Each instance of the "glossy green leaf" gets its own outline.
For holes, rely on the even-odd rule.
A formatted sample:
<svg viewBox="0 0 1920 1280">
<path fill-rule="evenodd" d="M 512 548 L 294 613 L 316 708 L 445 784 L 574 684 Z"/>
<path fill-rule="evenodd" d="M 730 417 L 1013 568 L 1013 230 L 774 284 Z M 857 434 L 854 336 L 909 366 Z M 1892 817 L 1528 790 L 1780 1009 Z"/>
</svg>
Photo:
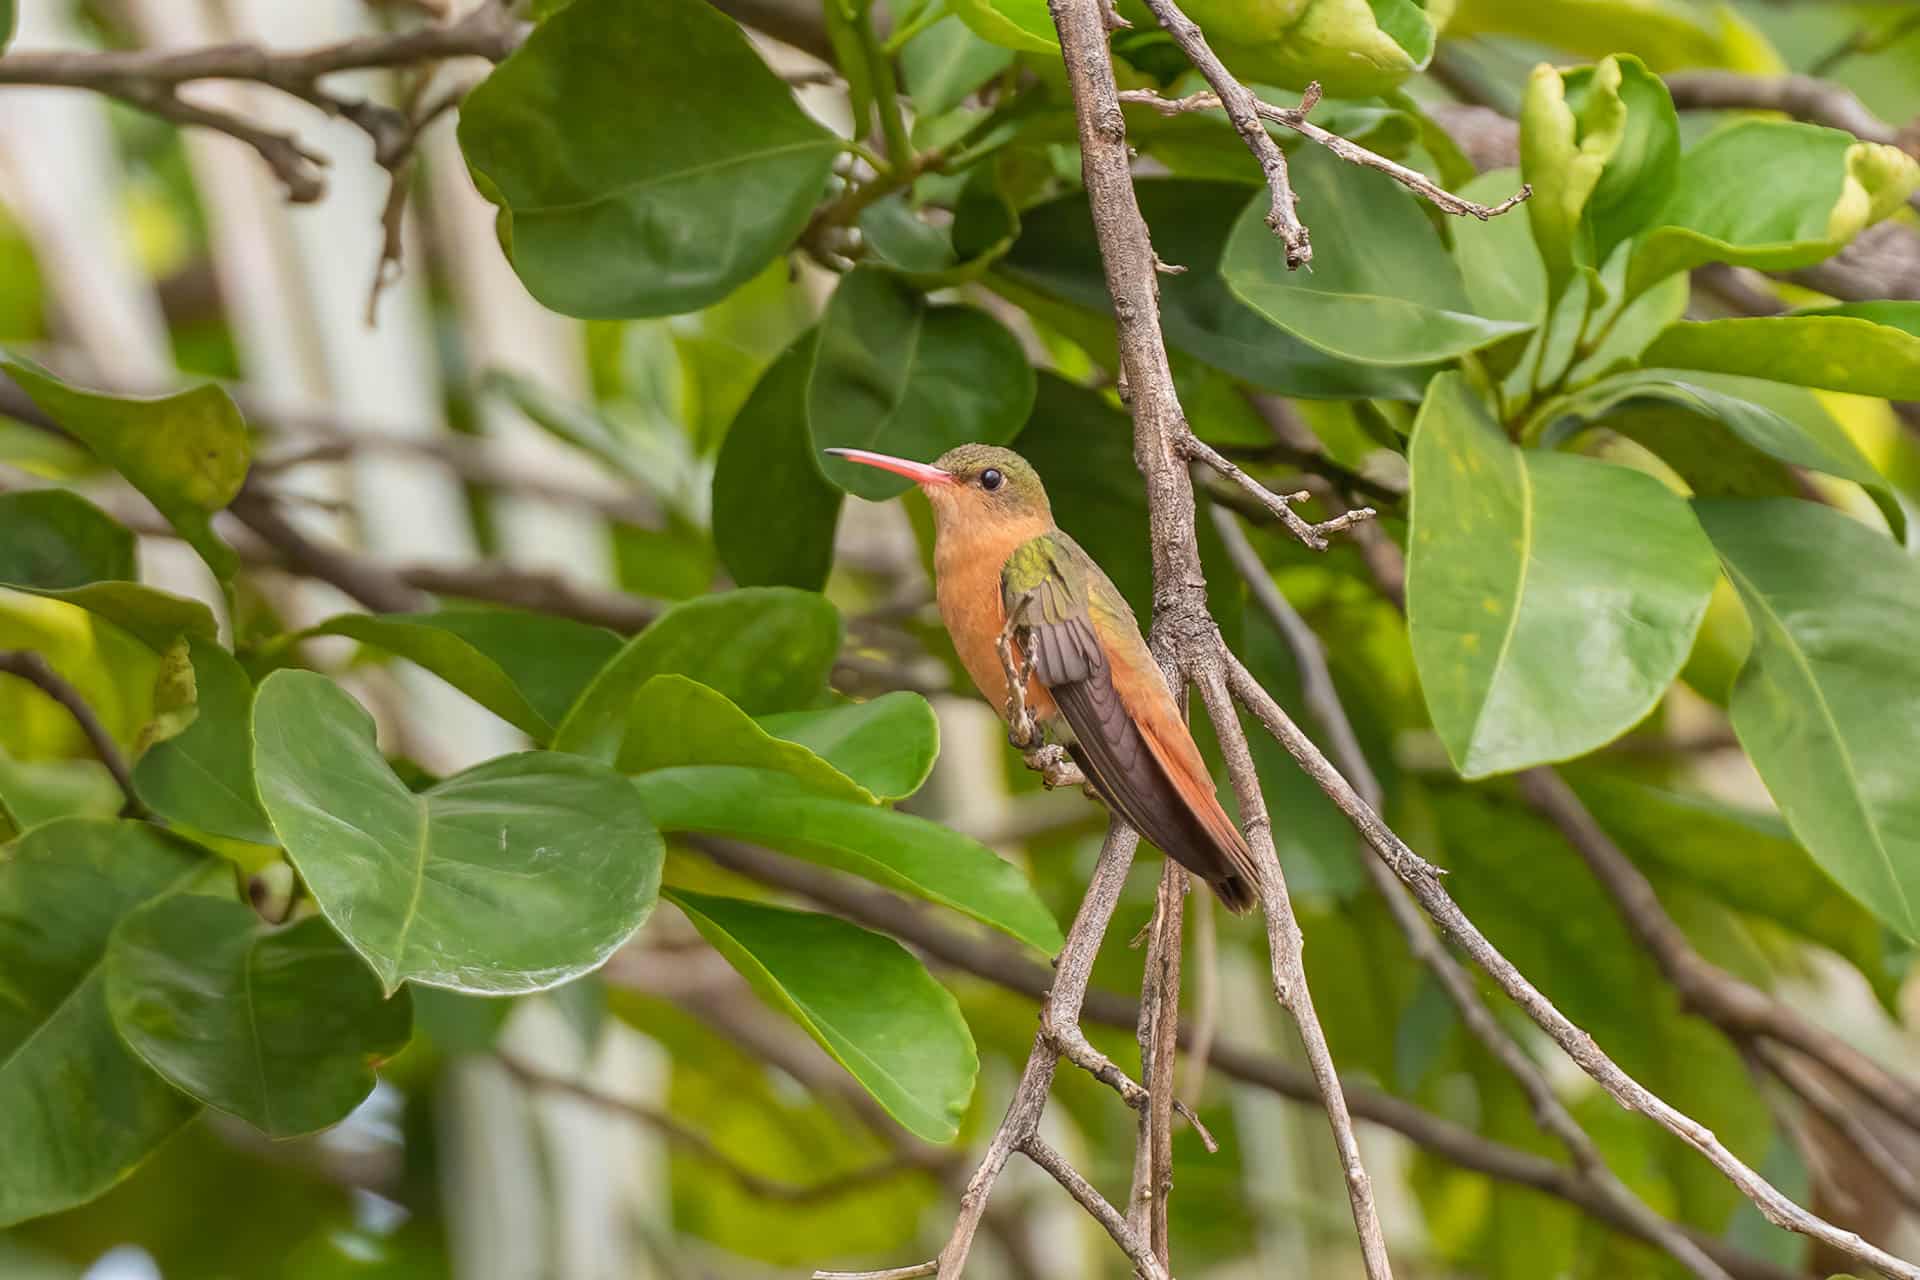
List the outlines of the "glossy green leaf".
<svg viewBox="0 0 1920 1280">
<path fill-rule="evenodd" d="M 969 307 L 929 305 L 923 296 L 880 270 L 864 269 L 843 276 L 819 326 L 807 395 L 807 418 L 816 448 L 843 447 L 870 449 L 927 462 L 962 442 L 1003 443 L 1025 423 L 1034 395 L 1034 374 L 1017 339 L 988 314 Z M 912 482 L 883 471 L 830 458 L 822 466 L 827 478 L 846 491 L 874 501 L 905 492 Z"/>
<path fill-rule="evenodd" d="M 1618 736 L 1651 711 L 1687 658 L 1718 573 L 1714 558 L 1684 501 L 1644 473 L 1583 457 L 1519 449 L 1506 439 L 1488 411 L 1457 374 L 1436 379 L 1411 441 L 1412 505 L 1407 592 L 1412 647 L 1429 712 L 1455 766 L 1466 777 L 1484 776 L 1580 755 Z"/>
<path fill-rule="evenodd" d="M 519 993 L 553 986 L 596 968 L 644 922 L 657 895 L 664 846 L 628 780 L 593 762 L 557 753 L 531 752 L 500 757 L 416 793 L 407 789 L 375 747 L 373 720 L 349 695 L 318 674 L 284 669 L 266 678 L 257 692 L 254 719 L 255 769 L 261 800 L 283 846 L 327 919 L 368 963 L 389 993 L 406 980 L 481 994 Z"/>
<path fill-rule="evenodd" d="M 0 51 L 4 50 L 14 31 L 16 17 L 15 10 L 15 0 L 0 0 Z"/>
<path fill-rule="evenodd" d="M 275 842 L 273 831 L 259 805 L 254 785 L 250 721 L 254 688 L 236 659 L 211 640 L 194 636 L 188 641 L 194 681 L 196 714 L 191 724 L 181 733 L 148 749 L 134 767 L 134 787 L 144 803 L 157 815 L 197 831 L 262 844 Z"/>
<path fill-rule="evenodd" d="M 1045 0 L 949 0 L 950 8 L 971 31 L 988 42 L 1010 50 L 1059 55 L 1058 39 Z"/>
<path fill-rule="evenodd" d="M 1741 912 L 1772 922 L 1788 932 L 1828 948 L 1850 961 L 1886 1000 L 1898 989 L 1884 956 L 1883 933 L 1873 915 L 1840 888 L 1775 815 L 1734 808 L 1703 796 L 1679 793 L 1596 773 L 1571 773 L 1569 780 L 1590 812 L 1641 866 L 1659 870 Z"/>
<path fill-rule="evenodd" d="M 1675 324 L 1660 335 L 1644 355 L 1648 364 L 1749 376 L 1850 393 L 1903 400 L 1920 399 L 1920 302 L 1880 302 L 1783 316 L 1726 319 Z"/>
<path fill-rule="evenodd" d="M 1303 216 L 1342 230 L 1316 242 L 1312 271 L 1289 271 L 1282 246 L 1265 222 L 1271 201 L 1263 190 L 1246 202 L 1224 254 L 1220 271 L 1234 293 L 1273 325 L 1333 356 L 1366 364 L 1422 365 L 1455 358 L 1527 329 L 1527 324 L 1489 319 L 1474 313 L 1459 273 L 1435 229 L 1402 188 L 1380 173 L 1343 162 L 1322 148 L 1302 148 L 1291 161 L 1292 178 Z"/>
<path fill-rule="evenodd" d="M 137 578 L 134 535 L 80 496 L 63 489 L 0 493 L 0 584 L 21 584 L 49 588 L 70 588 L 101 580 L 131 580 Z"/>
<path fill-rule="evenodd" d="M 614 632 L 563 618 L 514 610 L 452 609 L 420 614 L 342 614 L 303 634 L 346 636 L 406 658 L 438 676 L 541 743 L 548 740 L 582 690 L 622 647 Z"/>
<path fill-rule="evenodd" d="M 160 399 L 123 397 L 79 391 L 20 359 L 5 359 L 0 367 L 51 417 L 143 493 L 224 582 L 238 568 L 238 556 L 212 530 L 210 517 L 237 496 L 249 465 L 250 447 L 245 424 L 225 390 L 211 384 Z"/>
<path fill-rule="evenodd" d="M 112 818 L 124 804 L 124 795 L 105 766 L 91 759 L 44 760 L 14 760 L 0 747 L 0 843 L 44 823 L 67 817 Z"/>
<path fill-rule="evenodd" d="M 1730 8 L 1680 4 L 1669 0 L 1555 0 L 1549 5 L 1530 0 L 1459 0 L 1448 28 L 1449 35 L 1466 36 L 1481 34 L 1518 36 L 1582 56 L 1599 57 L 1618 52 L 1634 53 L 1656 71 L 1709 67 L 1760 74 L 1775 74 L 1787 69 L 1759 32 Z"/>
<path fill-rule="evenodd" d="M 131 910 L 185 888 L 207 865 L 187 848 L 148 824 L 68 818 L 35 829 L 0 853 L 0 966 L 6 997 L 0 1004 L 0 1176 L 0 1227 L 86 1202 L 119 1182 L 192 1116 L 195 1108 L 130 1052 L 116 1034 L 108 1013 L 102 969 L 113 929 Z"/>
<path fill-rule="evenodd" d="M 1744 120 L 1719 130 L 1684 155 L 1673 193 L 1635 249 L 1627 287 L 1632 295 L 1673 273 L 1716 261 L 1776 271 L 1809 265 L 1834 254 L 1865 227 L 1894 213 L 1920 183 L 1920 164 L 1891 146 L 1863 143 L 1838 130 L 1791 122 Z M 1752 181 L 1755 173 L 1767 173 L 1766 183 Z"/>
<path fill-rule="evenodd" d="M 1418 401 L 1427 378 L 1424 370 L 1358 366 L 1331 356 L 1280 329 L 1237 297 L 1221 277 L 1222 253 L 1252 190 L 1245 184 L 1150 178 L 1136 182 L 1138 200 L 1161 260 L 1187 270 L 1160 278 L 1161 319 L 1168 344 L 1238 378 L 1279 394 L 1329 399 L 1387 398 Z M 1111 303 L 1085 194 L 1062 197 L 1022 211 L 1020 236 L 994 272 L 1028 289 L 1101 315 L 1100 330 L 1111 332 L 1105 317 Z M 1323 246 L 1316 243 L 1316 272 Z"/>
<path fill-rule="evenodd" d="M 562 313 L 588 317 L 631 317 L 682 313 L 718 300 L 787 248 L 822 195 L 840 141 L 801 110 L 789 90 L 759 58 L 734 22 L 699 0 L 651 0 L 642 22 L 629 0 L 577 0 L 540 26 L 462 105 L 459 141 L 486 194 L 502 206 L 501 231 L 516 270 L 536 298 Z"/>
<path fill-rule="evenodd" d="M 1020 871 L 977 842 L 923 818 L 824 794 L 792 775 L 761 769 L 720 766 L 687 766 L 643 774 L 633 782 L 661 829 L 728 836 L 761 844 L 950 907 L 1045 951 L 1055 951 L 1064 941 L 1053 918 Z"/>
<path fill-rule="evenodd" d="M 1560 444 L 1587 423 L 1600 424 L 1631 438 L 1662 458 L 1700 496 L 1785 496 L 1797 492 L 1788 466 L 1809 468 L 1863 485 L 1897 531 L 1905 529 L 1906 515 L 1891 487 L 1845 431 L 1807 391 L 1766 380 L 1712 372 L 1655 368 L 1630 371 L 1602 379 L 1542 408 L 1529 432 L 1548 445 Z"/>
<path fill-rule="evenodd" d="M 647 733 L 645 722 L 632 710 L 637 693 L 656 674 L 682 674 L 715 690 L 752 716 L 797 708 L 818 702 L 839 648 L 842 628 L 837 610 L 820 595 L 785 587 L 745 588 L 688 601 L 669 609 L 626 645 L 582 693 L 554 736 L 553 747 L 610 763 L 620 757 L 629 733 Z"/>
<path fill-rule="evenodd" d="M 758 718 L 760 727 L 776 737 L 805 746 L 881 800 L 898 800 L 913 794 L 927 780 L 939 751 L 939 724 L 930 703 L 919 694 L 900 689 L 863 702 L 844 702 L 822 709 L 779 713 Z"/>
<path fill-rule="evenodd" d="M 150 1067 L 192 1098 L 246 1120 L 272 1137 L 283 1138 L 316 1131 L 343 1120 L 375 1087 L 374 1067 L 403 1048 L 411 1034 L 411 1007 L 405 990 L 386 1000 L 375 977 L 324 920 L 313 917 L 285 929 L 268 928 L 249 907 L 228 899 L 176 895 L 133 912 L 116 929 L 104 966 L 108 1008 L 121 1037 Z"/>
<path fill-rule="evenodd" d="M 764 1000 L 794 1019 L 906 1129 L 926 1141 L 945 1143 L 956 1137 L 979 1066 L 972 1039 L 953 997 L 898 943 L 835 918 L 671 889 L 667 896 L 750 983 Z"/>
<path fill-rule="evenodd" d="M 1532 71 L 1522 108 L 1521 168 L 1535 195 L 1524 206 L 1556 295 L 1575 270 L 1598 271 L 1618 245 L 1646 227 L 1673 190 L 1680 154 L 1678 119 L 1665 84 L 1637 59 L 1608 56 L 1594 66 L 1565 72 L 1543 63 Z"/>
<path fill-rule="evenodd" d="M 877 804 L 877 797 L 806 746 L 773 735 L 718 692 L 681 675 L 667 674 L 652 677 L 635 696 L 632 715 L 644 731 L 630 734 L 616 765 L 622 772 L 636 774 L 683 765 L 728 765 L 788 774 L 818 794 L 861 804 Z"/>
<path fill-rule="evenodd" d="M 178 596 L 134 582 L 94 582 L 69 588 L 43 588 L 21 584 L 3 584 L 9 589 L 18 590 L 81 608 L 140 641 L 157 653 L 166 651 L 182 634 L 212 641 L 218 628 L 209 606 L 199 600 Z"/>
<path fill-rule="evenodd" d="M 741 586 L 782 586 L 818 591 L 825 584 L 832 565 L 834 538 L 844 493 L 826 479 L 807 421 L 807 386 L 812 368 L 815 337 L 810 331 L 778 358 L 761 377 L 728 430 L 714 472 L 712 494 L 713 539 L 723 563 Z"/>
<path fill-rule="evenodd" d="M 1831 508 L 1790 499 L 1701 501 L 1695 506 L 1754 624 L 1754 647 L 1735 685 L 1730 711 L 1735 731 L 1796 836 L 1830 874 L 1884 922 L 1910 940 L 1920 940 L 1920 790 L 1912 786 L 1912 764 L 1920 749 L 1920 566 L 1889 540 Z"/>
</svg>

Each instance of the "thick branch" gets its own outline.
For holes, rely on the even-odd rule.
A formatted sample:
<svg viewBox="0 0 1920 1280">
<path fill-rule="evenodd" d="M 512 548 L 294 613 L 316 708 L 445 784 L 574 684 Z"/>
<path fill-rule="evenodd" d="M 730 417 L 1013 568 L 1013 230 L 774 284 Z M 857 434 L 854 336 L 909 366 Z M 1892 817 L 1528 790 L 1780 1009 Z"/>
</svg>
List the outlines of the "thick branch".
<svg viewBox="0 0 1920 1280">
<path fill-rule="evenodd" d="M 108 770 L 124 796 L 123 817 L 142 817 L 146 811 L 135 790 L 129 768 L 117 745 L 83 695 L 51 666 L 40 653 L 29 650 L 0 651 L 0 673 L 10 674 L 31 683 L 66 710 L 78 726 L 101 762 Z"/>
</svg>

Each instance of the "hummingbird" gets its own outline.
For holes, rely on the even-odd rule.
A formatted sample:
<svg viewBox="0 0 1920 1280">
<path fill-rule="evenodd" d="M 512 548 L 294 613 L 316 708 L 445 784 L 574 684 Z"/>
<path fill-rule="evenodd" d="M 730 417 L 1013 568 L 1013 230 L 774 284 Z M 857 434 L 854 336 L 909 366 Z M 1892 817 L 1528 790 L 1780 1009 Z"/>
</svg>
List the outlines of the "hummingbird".
<svg viewBox="0 0 1920 1280">
<path fill-rule="evenodd" d="M 1255 903 L 1256 861 L 1243 835 L 1221 805 L 1210 773 L 1128 603 L 1090 555 L 1055 523 L 1042 481 L 1032 466 L 1010 449 L 966 443 L 927 464 L 858 449 L 826 449 L 827 454 L 908 477 L 927 495 L 934 513 L 936 600 L 960 660 L 983 696 L 1007 719 L 1009 679 L 998 647 L 1010 613 L 1015 617 L 1011 635 L 1019 669 L 1032 662 L 1025 703 L 1053 739 L 1062 743 L 1107 806 L 1173 859 L 1204 880 L 1231 911 L 1245 912 Z"/>
</svg>

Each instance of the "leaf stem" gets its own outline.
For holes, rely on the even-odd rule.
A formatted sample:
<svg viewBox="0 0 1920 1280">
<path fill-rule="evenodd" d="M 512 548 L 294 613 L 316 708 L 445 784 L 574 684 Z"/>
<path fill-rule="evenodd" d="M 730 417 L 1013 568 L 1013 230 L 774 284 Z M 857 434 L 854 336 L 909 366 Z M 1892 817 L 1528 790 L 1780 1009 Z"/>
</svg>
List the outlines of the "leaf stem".
<svg viewBox="0 0 1920 1280">
<path fill-rule="evenodd" d="M 882 45 L 875 31 L 869 13 L 863 10 L 859 16 L 856 28 L 873 77 L 875 102 L 878 109 L 891 169 L 905 171 L 913 164 L 913 152 L 899 100 L 898 84 L 889 52 Z"/>
</svg>

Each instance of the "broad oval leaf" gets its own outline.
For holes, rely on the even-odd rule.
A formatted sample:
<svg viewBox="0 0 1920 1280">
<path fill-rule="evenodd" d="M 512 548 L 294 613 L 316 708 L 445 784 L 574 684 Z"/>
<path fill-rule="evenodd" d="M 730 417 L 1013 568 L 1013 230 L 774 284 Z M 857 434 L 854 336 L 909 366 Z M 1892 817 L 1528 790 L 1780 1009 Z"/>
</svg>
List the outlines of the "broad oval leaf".
<svg viewBox="0 0 1920 1280">
<path fill-rule="evenodd" d="M 791 775 L 760 769 L 723 766 L 685 766 L 646 773 L 633 782 L 662 830 L 722 835 L 755 842 L 952 908 L 1050 953 L 1064 943 L 1056 922 L 1018 869 L 978 842 L 925 819 L 821 793 Z"/>
<path fill-rule="evenodd" d="M 971 1095 L 978 1062 L 970 1032 L 954 998 L 929 975 L 921 963 L 891 939 L 831 917 L 671 889 L 666 895 L 768 1002 L 795 1020 L 909 1131 L 930 1142 L 952 1141 Z"/>
<path fill-rule="evenodd" d="M 102 580 L 130 580 L 138 578 L 134 535 L 81 496 L 61 489 L 0 493 L 0 583 L 50 588 L 71 588 Z"/>
<path fill-rule="evenodd" d="M 1893 146 L 1863 143 L 1839 130 L 1791 122 L 1746 120 L 1718 130 L 1683 156 L 1673 194 L 1636 244 L 1626 287 L 1630 297 L 1673 273 L 1714 261 L 1775 271 L 1809 265 L 1834 254 L 1863 228 L 1895 212 L 1920 183 L 1920 165 Z M 1756 172 L 1769 175 L 1765 183 L 1752 181 Z"/>
<path fill-rule="evenodd" d="M 807 388 L 813 365 L 816 334 L 810 330 L 765 371 L 735 417 L 721 446 L 712 482 L 712 524 L 715 547 L 734 580 L 743 586 L 787 586 L 813 591 L 824 586 L 832 566 L 835 531 L 845 494 L 826 479 L 807 421 Z"/>
<path fill-rule="evenodd" d="M 844 702 L 822 709 L 779 713 L 759 718 L 759 726 L 776 737 L 805 746 L 883 801 L 900 800 L 915 793 L 930 774 L 939 750 L 939 724 L 930 703 L 916 692 L 897 690 L 863 702 Z"/>
<path fill-rule="evenodd" d="M 148 824 L 72 818 L 41 825 L 0 852 L 0 967 L 7 997 L 0 1001 L 0 1193 L 0 1227 L 87 1202 L 121 1180 L 195 1113 L 192 1105 L 127 1049 L 115 1032 L 108 1009 L 102 969 L 114 927 L 136 907 L 186 888 L 208 865 L 185 846 Z"/>
<path fill-rule="evenodd" d="M 255 772 L 262 803 L 281 842 L 325 916 L 371 967 L 389 993 L 405 980 L 486 995 L 542 990 L 595 969 L 644 922 L 656 899 L 664 851 L 653 823 L 627 779 L 591 761 L 556 753 L 530 752 L 500 757 L 415 793 L 408 790 L 376 748 L 372 718 L 347 694 L 320 674 L 286 669 L 269 676 L 258 689 L 254 717 Z"/>
<path fill-rule="evenodd" d="M 260 807 L 254 784 L 250 721 L 254 688 L 238 662 L 214 641 L 194 635 L 187 641 L 195 688 L 195 718 L 182 732 L 147 749 L 133 770 L 134 785 L 143 802 L 157 815 L 195 830 L 259 844 L 274 843 L 275 835 Z"/>
<path fill-rule="evenodd" d="M 1474 313 L 1459 272 L 1432 225 L 1400 186 L 1382 174 L 1343 162 L 1322 148 L 1301 148 L 1290 161 L 1293 186 L 1301 201 L 1302 216 L 1342 231 L 1317 241 L 1312 271 L 1289 271 L 1282 246 L 1265 223 L 1271 200 L 1263 189 L 1245 204 L 1222 259 L 1221 273 L 1235 294 L 1274 326 L 1333 356 L 1366 364 L 1410 366 L 1449 360 L 1530 328 L 1530 324 L 1489 319 Z"/>
<path fill-rule="evenodd" d="M 244 420 L 225 390 L 210 384 L 171 396 L 155 398 L 120 397 L 76 390 L 20 359 L 4 359 L 0 366 L 45 412 L 145 495 L 206 562 L 217 578 L 226 582 L 238 567 L 238 556 L 213 531 L 210 518 L 237 496 L 250 464 L 250 445 Z"/>
<path fill-rule="evenodd" d="M 517 273 L 537 299 L 563 313 L 584 317 L 621 318 L 683 313 L 717 301 L 788 247 L 822 194 L 840 141 L 797 106 L 791 92 L 754 52 L 735 23 L 700 0 L 652 0 L 642 15 L 629 0 L 576 0 L 541 25 L 462 105 L 459 137 L 484 192 L 501 206 L 501 233 Z M 644 107 L 634 91 L 640 84 L 648 87 Z"/>
<path fill-rule="evenodd" d="M 1920 302 L 1882 301 L 1785 315 L 1677 323 L 1664 331 L 1643 356 L 1647 364 L 1748 376 L 1850 393 L 1901 400 L 1920 399 Z"/>
<path fill-rule="evenodd" d="M 1184 9 L 1206 33 L 1222 60 L 1244 78 L 1303 90 L 1309 82 L 1320 82 L 1335 97 L 1357 98 L 1387 93 L 1431 61 L 1442 3 L 1438 0 L 1264 0 L 1189 0 Z M 1147 20 L 1143 7 L 1136 3 L 1124 6 Z"/>
<path fill-rule="evenodd" d="M 1473 311 L 1485 317 L 1537 325 L 1543 320 L 1548 288 L 1545 268 L 1527 219 L 1516 210 L 1483 223 L 1473 219 L 1458 219 L 1452 230 L 1452 252 Z M 1483 173 L 1459 189 L 1460 197 L 1482 203 L 1495 203 L 1513 194 L 1523 182 L 1518 169 L 1506 168 Z"/>
<path fill-rule="evenodd" d="M 818 702 L 840 645 L 841 623 L 837 611 L 819 594 L 779 587 L 743 589 L 687 601 L 666 611 L 625 646 L 582 693 L 555 734 L 553 747 L 611 763 L 620 757 L 630 732 L 645 732 L 645 725 L 633 712 L 635 697 L 648 680 L 659 674 L 683 674 L 712 688 L 751 715 L 794 709 Z"/>
<path fill-rule="evenodd" d="M 168 593 L 136 582 L 102 581 L 65 588 L 49 588 L 5 582 L 2 586 L 83 609 L 133 637 L 157 653 L 164 653 L 183 635 L 212 641 L 218 628 L 210 608 L 201 601 Z"/>
<path fill-rule="evenodd" d="M 1238 215 L 1253 189 L 1237 183 L 1148 178 L 1136 182 L 1138 201 L 1161 259 L 1186 270 L 1159 280 L 1162 322 L 1168 344 L 1231 375 L 1280 394 L 1332 399 L 1387 398 L 1418 401 L 1426 382 L 1426 370 L 1360 366 L 1336 358 L 1283 331 L 1236 296 L 1221 276 L 1222 255 Z M 1112 307 L 1085 194 L 1062 197 L 1021 211 L 1019 236 L 993 276 L 1103 316 Z M 1103 319 L 1097 327 L 1110 343 L 1110 327 Z"/>
<path fill-rule="evenodd" d="M 1684 501 L 1646 474 L 1587 458 L 1514 447 L 1459 374 L 1437 377 L 1411 441 L 1412 505 L 1407 591 L 1411 644 L 1428 708 L 1456 769 L 1472 778 L 1577 756 L 1618 736 L 1649 712 L 1685 662 L 1718 575 L 1714 557 Z"/>
<path fill-rule="evenodd" d="M 806 404 L 807 419 L 816 448 L 855 446 L 928 462 L 959 443 L 1005 443 L 1023 426 L 1034 399 L 1035 376 L 1017 339 L 993 318 L 971 307 L 929 305 L 924 296 L 880 270 L 868 268 L 851 271 L 838 285 L 818 328 Z M 870 467 L 827 458 L 824 474 L 844 490 L 875 501 L 897 496 L 912 482 Z"/>
<path fill-rule="evenodd" d="M 651 678 L 635 697 L 632 716 L 644 730 L 630 734 L 616 766 L 624 773 L 639 774 L 682 765 L 729 765 L 790 775 L 818 794 L 861 804 L 877 804 L 875 795 L 809 748 L 774 735 L 713 689 L 680 675 L 666 674 Z"/>
<path fill-rule="evenodd" d="M 411 1006 L 405 990 L 385 999 L 376 978 L 324 920 L 311 917 L 284 930 L 265 926 L 251 909 L 235 901 L 203 896 L 177 896 L 145 906 L 122 921 L 109 948 L 104 971 L 108 1006 L 121 1037 L 154 1070 L 197 1101 L 238 1116 L 274 1138 L 314 1132 L 344 1119 L 374 1089 L 374 1067 L 403 1048 L 411 1036 Z"/>
<path fill-rule="evenodd" d="M 949 0 L 951 10 L 976 35 L 1000 47 L 1017 51 L 1059 55 L 1058 37 L 1050 16 L 1046 0 Z"/>
<path fill-rule="evenodd" d="M 1789 466 L 1805 467 L 1860 484 L 1872 496 L 1896 531 L 1905 531 L 1906 514 L 1890 485 L 1845 431 L 1807 391 L 1770 380 L 1704 371 L 1648 368 L 1612 375 L 1542 407 L 1526 431 L 1551 447 L 1592 422 L 1629 437 L 1662 458 L 1699 497 L 1792 495 L 1795 491 Z"/>
<path fill-rule="evenodd" d="M 619 636 L 609 630 L 563 618 L 514 610 L 471 609 L 415 614 L 346 614 L 326 621 L 302 634 L 346 636 L 403 657 L 430 671 L 539 742 L 546 742 L 579 694 L 622 647 Z"/>
<path fill-rule="evenodd" d="M 915 35 L 900 50 L 900 68 L 905 89 L 912 98 L 917 116 L 930 119 L 952 109 L 981 84 L 1004 71 L 1011 63 L 1014 55 L 1004 46 L 981 39 L 962 18 L 949 13 Z"/>
<path fill-rule="evenodd" d="M 1735 684 L 1730 709 L 1733 728 L 1793 831 L 1827 871 L 1879 918 L 1908 940 L 1920 940 L 1920 789 L 1913 786 L 1913 764 L 1920 756 L 1920 567 L 1893 542 L 1831 508 L 1792 499 L 1700 501 L 1695 507 L 1746 608 L 1754 630 L 1753 648 Z"/>
</svg>

